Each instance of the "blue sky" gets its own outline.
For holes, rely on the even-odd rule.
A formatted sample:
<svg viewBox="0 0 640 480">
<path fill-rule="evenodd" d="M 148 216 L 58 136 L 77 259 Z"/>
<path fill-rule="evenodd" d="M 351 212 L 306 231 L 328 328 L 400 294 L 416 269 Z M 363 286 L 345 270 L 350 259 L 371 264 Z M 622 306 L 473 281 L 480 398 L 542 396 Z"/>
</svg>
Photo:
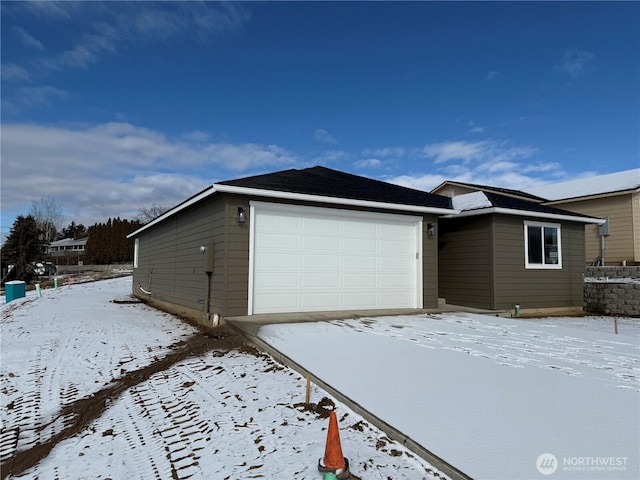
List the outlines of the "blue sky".
<svg viewBox="0 0 640 480">
<path fill-rule="evenodd" d="M 72 220 L 89 225 L 112 217 L 133 218 L 141 207 L 155 204 L 171 206 L 216 181 L 284 169 L 320 165 L 430 191 L 447 178 L 525 190 L 542 184 L 640 167 L 640 2 L 231 2 L 110 2 L 1 2 L 2 121 L 2 236 L 6 235 L 17 215 L 27 214 L 32 203 L 44 196 L 54 198 L 66 214 L 62 227 Z"/>
</svg>

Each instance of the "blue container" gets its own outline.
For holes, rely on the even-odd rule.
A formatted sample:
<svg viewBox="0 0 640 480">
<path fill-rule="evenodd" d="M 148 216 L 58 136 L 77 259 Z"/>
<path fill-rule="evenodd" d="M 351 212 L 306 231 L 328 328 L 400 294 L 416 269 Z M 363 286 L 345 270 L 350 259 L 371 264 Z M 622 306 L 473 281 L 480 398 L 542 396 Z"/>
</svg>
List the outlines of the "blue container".
<svg viewBox="0 0 640 480">
<path fill-rule="evenodd" d="M 26 283 L 23 281 L 15 281 L 5 282 L 5 292 L 6 304 L 16 299 L 25 297 L 26 293 Z"/>
</svg>

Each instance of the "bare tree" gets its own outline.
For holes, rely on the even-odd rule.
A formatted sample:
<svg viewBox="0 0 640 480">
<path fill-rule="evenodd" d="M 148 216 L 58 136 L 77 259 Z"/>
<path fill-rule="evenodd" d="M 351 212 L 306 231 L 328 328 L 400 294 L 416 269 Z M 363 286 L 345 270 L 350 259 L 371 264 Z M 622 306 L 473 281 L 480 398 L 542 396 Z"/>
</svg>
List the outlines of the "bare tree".
<svg viewBox="0 0 640 480">
<path fill-rule="evenodd" d="M 145 224 L 153 220 L 169 210 L 169 207 L 154 204 L 149 207 L 139 207 L 138 215 L 136 216 L 136 220 L 143 224 Z"/>
<path fill-rule="evenodd" d="M 43 236 L 42 240 L 47 245 L 55 239 L 58 226 L 61 222 L 62 218 L 62 211 L 60 205 L 51 197 L 41 197 L 41 199 L 37 201 L 33 201 L 29 213 L 35 220 L 37 225 Z"/>
</svg>

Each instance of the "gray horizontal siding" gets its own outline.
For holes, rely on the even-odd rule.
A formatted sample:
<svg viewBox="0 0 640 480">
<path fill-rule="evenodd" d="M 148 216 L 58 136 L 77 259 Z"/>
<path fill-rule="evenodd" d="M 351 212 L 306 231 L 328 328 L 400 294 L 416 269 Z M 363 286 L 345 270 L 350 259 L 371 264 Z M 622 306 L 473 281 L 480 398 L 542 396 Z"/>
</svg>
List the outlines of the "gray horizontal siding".
<svg viewBox="0 0 640 480">
<path fill-rule="evenodd" d="M 512 309 L 517 303 L 522 308 L 578 307 L 582 305 L 584 256 L 584 225 L 573 222 L 561 222 L 562 269 L 525 269 L 524 231 L 524 218 L 514 216 L 494 215 L 494 247 L 495 269 L 494 277 L 495 287 L 494 309 Z M 531 221 L 540 221 L 531 217 Z"/>
<path fill-rule="evenodd" d="M 248 311 L 249 249 L 249 232 L 251 221 L 249 197 L 237 195 L 217 195 L 183 211 L 180 215 L 159 224 L 141 233 L 138 269 L 134 269 L 134 286 L 139 282 L 145 290 L 151 290 L 156 299 L 198 310 L 204 310 L 206 276 L 203 269 L 204 259 L 199 250 L 200 245 L 215 244 L 215 259 L 214 272 L 211 278 L 210 303 L 210 312 L 227 316 L 246 315 Z M 423 295 L 425 308 L 436 308 L 438 295 L 438 251 L 436 238 L 426 235 L 426 223 L 437 224 L 437 217 L 433 215 L 423 215 Z M 240 225 L 236 221 L 238 207 L 243 207 L 246 214 L 246 224 Z M 304 203 L 310 206 L 328 206 L 323 204 Z M 372 209 L 357 208 L 366 211 L 379 211 Z M 272 199 L 259 199 L 263 201 L 272 201 Z"/>
<path fill-rule="evenodd" d="M 490 224 L 488 216 L 481 216 L 456 219 L 440 219 L 439 256 L 439 296 L 445 298 L 448 303 L 483 308 L 491 308 L 491 273 L 492 269 Z"/>
<path fill-rule="evenodd" d="M 152 298 L 193 309 L 204 311 L 206 276 L 204 272 L 204 256 L 200 252 L 200 246 L 214 245 L 215 251 L 215 263 L 211 290 L 210 311 L 220 313 L 224 307 L 224 294 L 226 269 L 224 245 L 225 235 L 225 201 L 219 197 L 213 197 L 184 211 L 180 215 L 159 224 L 139 235 L 139 257 L 138 268 L 134 269 L 134 290 L 140 284 L 144 289 L 152 292 Z"/>
</svg>

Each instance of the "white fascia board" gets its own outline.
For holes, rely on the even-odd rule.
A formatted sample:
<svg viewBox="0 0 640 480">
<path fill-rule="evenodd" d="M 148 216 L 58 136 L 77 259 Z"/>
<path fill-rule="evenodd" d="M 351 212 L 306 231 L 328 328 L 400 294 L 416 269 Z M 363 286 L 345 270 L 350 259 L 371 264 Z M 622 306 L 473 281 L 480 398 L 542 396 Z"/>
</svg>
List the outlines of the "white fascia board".
<svg viewBox="0 0 640 480">
<path fill-rule="evenodd" d="M 496 207 L 489 208 L 479 209 L 474 210 L 464 211 L 458 214 L 452 215 L 448 215 L 442 218 L 456 218 L 474 216 L 496 213 L 500 214 L 524 216 L 554 220 L 560 220 L 571 221 L 590 224 L 598 224 L 600 225 L 606 223 L 606 220 L 592 217 L 581 217 L 569 215 L 554 214 L 524 210 L 519 210 Z"/>
<path fill-rule="evenodd" d="M 222 193 L 238 194 L 299 201 L 314 202 L 350 206 L 354 206 L 401 211 L 409 212 L 428 213 L 440 215 L 455 214 L 460 212 L 457 210 L 448 208 L 430 207 L 379 202 L 344 198 L 340 197 L 331 197 L 290 192 L 285 192 L 270 190 L 214 184 L 215 190 Z"/>
<path fill-rule="evenodd" d="M 211 195 L 217 191 L 212 187 L 210 187 L 186 201 L 176 206 L 140 228 L 137 230 L 129 234 L 126 238 L 130 238 L 135 236 L 147 229 L 160 222 L 172 216 L 182 210 L 194 204 Z"/>
</svg>

